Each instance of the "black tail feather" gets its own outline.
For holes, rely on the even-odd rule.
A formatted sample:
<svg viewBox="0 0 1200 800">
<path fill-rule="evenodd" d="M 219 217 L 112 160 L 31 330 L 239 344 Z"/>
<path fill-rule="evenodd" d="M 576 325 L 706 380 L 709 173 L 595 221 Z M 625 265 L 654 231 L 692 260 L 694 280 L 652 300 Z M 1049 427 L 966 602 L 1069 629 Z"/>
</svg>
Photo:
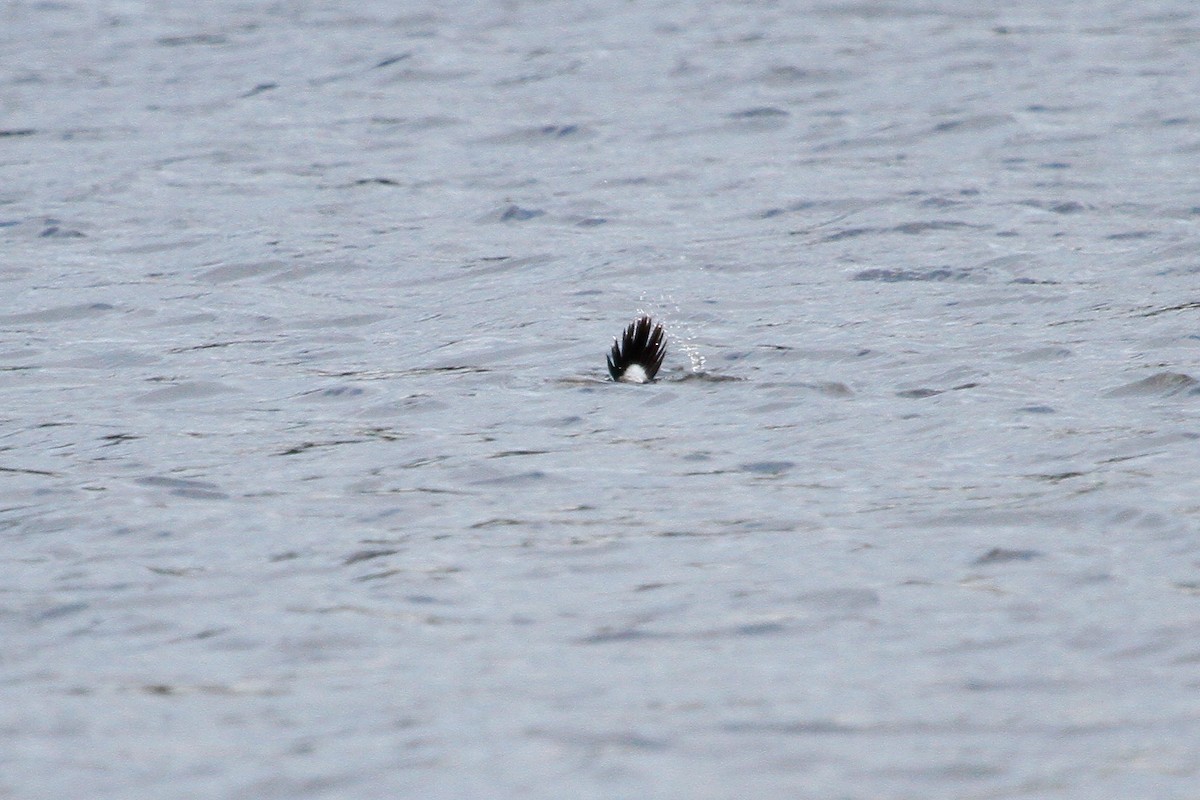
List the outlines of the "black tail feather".
<svg viewBox="0 0 1200 800">
<path fill-rule="evenodd" d="M 666 334 L 661 324 L 655 324 L 649 316 L 642 316 L 628 326 L 619 340 L 615 340 L 607 360 L 609 371 L 614 381 L 620 381 L 629 367 L 637 365 L 644 371 L 647 381 L 653 380 L 661 366 L 666 354 Z"/>
</svg>

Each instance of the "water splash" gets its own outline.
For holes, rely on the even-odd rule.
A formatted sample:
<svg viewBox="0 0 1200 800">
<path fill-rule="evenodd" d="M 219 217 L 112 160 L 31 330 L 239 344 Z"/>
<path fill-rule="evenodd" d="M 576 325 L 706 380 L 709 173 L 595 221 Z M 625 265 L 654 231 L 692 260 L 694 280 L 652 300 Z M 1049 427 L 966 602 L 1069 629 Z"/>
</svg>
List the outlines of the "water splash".
<svg viewBox="0 0 1200 800">
<path fill-rule="evenodd" d="M 638 315 L 647 314 L 661 322 L 670 335 L 672 344 L 688 356 L 693 374 L 704 373 L 706 365 L 706 357 L 696 342 L 697 336 L 694 324 L 684 317 L 680 307 L 670 295 L 660 295 L 655 299 L 649 299 L 644 291 L 639 299 Z"/>
</svg>

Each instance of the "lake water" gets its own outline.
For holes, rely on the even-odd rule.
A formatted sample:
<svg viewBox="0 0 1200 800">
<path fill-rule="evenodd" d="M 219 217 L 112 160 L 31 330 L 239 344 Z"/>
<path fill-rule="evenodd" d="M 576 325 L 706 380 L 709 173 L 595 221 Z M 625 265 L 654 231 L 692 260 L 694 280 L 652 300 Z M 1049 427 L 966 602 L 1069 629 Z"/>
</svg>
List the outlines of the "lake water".
<svg viewBox="0 0 1200 800">
<path fill-rule="evenodd" d="M 1196 798 L 1200 792 L 1200 9 L 1185 0 L 1138 2 L 831 2 L 181 3 L 16 1 L 0 8 L 0 798 L 68 798 Z M 611 384 L 603 360 L 612 339 L 641 310 L 667 322 L 670 352 L 657 384 Z"/>
</svg>

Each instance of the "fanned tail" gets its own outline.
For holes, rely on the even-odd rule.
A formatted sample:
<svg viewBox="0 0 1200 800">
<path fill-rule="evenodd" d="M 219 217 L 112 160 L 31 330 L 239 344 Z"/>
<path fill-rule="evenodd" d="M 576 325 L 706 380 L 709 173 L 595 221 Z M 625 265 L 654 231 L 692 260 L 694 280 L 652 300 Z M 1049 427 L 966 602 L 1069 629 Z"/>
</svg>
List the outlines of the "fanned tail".
<svg viewBox="0 0 1200 800">
<path fill-rule="evenodd" d="M 629 325 L 619 339 L 615 340 L 607 360 L 609 371 L 614 381 L 641 382 L 651 382 L 659 370 L 666 355 L 666 339 L 665 332 L 661 324 L 655 324 L 649 316 L 642 316 Z"/>
</svg>

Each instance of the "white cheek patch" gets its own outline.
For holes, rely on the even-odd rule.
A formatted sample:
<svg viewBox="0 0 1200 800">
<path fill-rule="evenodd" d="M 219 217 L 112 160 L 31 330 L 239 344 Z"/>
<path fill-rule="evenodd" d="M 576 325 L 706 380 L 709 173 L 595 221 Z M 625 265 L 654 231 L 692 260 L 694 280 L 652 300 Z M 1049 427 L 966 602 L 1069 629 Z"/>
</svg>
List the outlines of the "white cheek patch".
<svg viewBox="0 0 1200 800">
<path fill-rule="evenodd" d="M 629 366 L 621 376 L 620 380 L 623 382 L 636 383 L 648 383 L 648 377 L 644 368 L 638 364 L 634 364 Z"/>
</svg>

